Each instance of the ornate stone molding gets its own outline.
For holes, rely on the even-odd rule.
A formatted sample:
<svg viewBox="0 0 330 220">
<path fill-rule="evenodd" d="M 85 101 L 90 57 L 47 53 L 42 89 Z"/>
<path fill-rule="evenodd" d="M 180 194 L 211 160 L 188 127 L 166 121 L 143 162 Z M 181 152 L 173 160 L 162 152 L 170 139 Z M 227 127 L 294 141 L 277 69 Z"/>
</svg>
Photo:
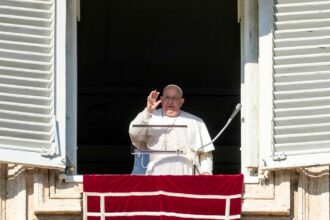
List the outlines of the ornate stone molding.
<svg viewBox="0 0 330 220">
<path fill-rule="evenodd" d="M 35 215 L 71 215 L 82 216 L 82 183 L 71 183 L 64 182 L 58 178 L 59 174 L 56 170 L 35 169 L 34 176 L 34 192 Z"/>
<path fill-rule="evenodd" d="M 292 198 L 290 188 L 290 171 L 276 171 L 269 174 L 269 179 L 263 184 L 245 184 L 243 204 L 242 211 L 242 216 L 248 216 L 252 215 L 256 216 L 265 215 L 269 215 L 286 216 L 290 215 L 291 199 Z"/>
</svg>

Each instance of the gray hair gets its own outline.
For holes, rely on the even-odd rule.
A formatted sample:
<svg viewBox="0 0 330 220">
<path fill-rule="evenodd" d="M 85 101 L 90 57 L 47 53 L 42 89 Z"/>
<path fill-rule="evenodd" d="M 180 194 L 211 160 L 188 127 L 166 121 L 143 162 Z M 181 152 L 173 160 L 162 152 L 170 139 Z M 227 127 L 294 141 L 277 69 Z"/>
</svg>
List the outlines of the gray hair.
<svg viewBox="0 0 330 220">
<path fill-rule="evenodd" d="M 181 97 L 183 96 L 183 92 L 181 88 L 177 85 L 173 84 L 168 84 L 170 85 L 165 86 L 163 90 L 163 95 L 166 89 L 167 90 L 169 88 L 175 88 L 179 93 Z"/>
</svg>

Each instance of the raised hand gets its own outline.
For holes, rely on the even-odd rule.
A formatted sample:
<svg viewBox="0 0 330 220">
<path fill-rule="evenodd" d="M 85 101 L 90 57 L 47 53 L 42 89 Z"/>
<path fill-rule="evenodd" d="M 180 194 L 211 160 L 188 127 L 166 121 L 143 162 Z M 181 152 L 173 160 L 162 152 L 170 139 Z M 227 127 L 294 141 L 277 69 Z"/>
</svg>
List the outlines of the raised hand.
<svg viewBox="0 0 330 220">
<path fill-rule="evenodd" d="M 153 90 L 153 92 L 152 90 L 147 98 L 147 111 L 151 113 L 155 111 L 158 106 L 161 102 L 161 100 L 157 100 L 158 97 L 160 93 L 157 90 Z"/>
</svg>

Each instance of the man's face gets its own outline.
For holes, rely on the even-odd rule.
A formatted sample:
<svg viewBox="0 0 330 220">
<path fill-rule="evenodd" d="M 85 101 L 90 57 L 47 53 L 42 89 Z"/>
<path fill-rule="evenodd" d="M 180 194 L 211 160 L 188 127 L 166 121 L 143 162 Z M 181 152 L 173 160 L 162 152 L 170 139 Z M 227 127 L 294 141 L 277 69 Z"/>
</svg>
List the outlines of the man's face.
<svg viewBox="0 0 330 220">
<path fill-rule="evenodd" d="M 182 106 L 184 102 L 184 98 L 183 100 L 182 95 L 175 87 L 170 87 L 166 89 L 161 97 L 162 108 L 165 115 L 172 117 L 177 116 L 178 112 L 179 113 Z"/>
</svg>

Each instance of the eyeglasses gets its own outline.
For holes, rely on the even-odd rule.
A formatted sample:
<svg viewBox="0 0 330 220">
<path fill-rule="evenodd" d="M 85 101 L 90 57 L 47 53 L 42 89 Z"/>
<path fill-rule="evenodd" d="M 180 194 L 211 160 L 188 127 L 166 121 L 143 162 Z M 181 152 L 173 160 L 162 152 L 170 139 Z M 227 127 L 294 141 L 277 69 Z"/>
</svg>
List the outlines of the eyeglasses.
<svg viewBox="0 0 330 220">
<path fill-rule="evenodd" d="M 175 97 L 177 96 L 172 97 L 168 96 L 164 96 L 164 100 L 167 101 L 171 101 L 169 100 L 176 101 L 177 101 L 181 99 L 181 97 Z"/>
</svg>

